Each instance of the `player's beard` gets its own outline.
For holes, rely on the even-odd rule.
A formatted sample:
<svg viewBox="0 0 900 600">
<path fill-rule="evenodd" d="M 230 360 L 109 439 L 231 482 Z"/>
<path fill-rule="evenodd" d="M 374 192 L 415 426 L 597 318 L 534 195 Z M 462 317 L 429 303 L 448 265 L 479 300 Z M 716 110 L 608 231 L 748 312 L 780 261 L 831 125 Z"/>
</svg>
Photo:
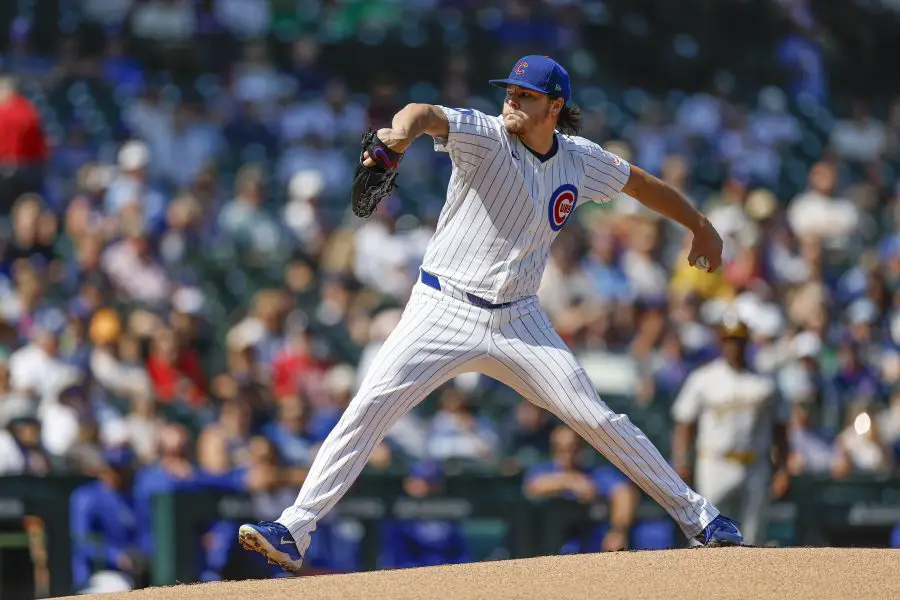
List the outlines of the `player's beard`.
<svg viewBox="0 0 900 600">
<path fill-rule="evenodd" d="M 521 114 L 511 113 L 504 115 L 503 121 L 508 133 L 512 135 L 518 136 L 524 133 L 525 129 L 524 122 L 524 118 Z M 511 119 L 507 117 L 513 116 L 515 117 Z"/>
<path fill-rule="evenodd" d="M 512 111 L 503 115 L 503 121 L 507 131 L 510 135 L 520 136 L 524 135 L 527 131 L 526 123 L 530 122 L 534 122 L 535 118 L 530 118 L 521 111 Z M 551 118 L 550 112 L 551 108 L 547 106 L 544 111 L 544 113 L 537 121 L 541 122 Z M 511 115 L 515 115 L 514 119 L 506 119 Z"/>
</svg>

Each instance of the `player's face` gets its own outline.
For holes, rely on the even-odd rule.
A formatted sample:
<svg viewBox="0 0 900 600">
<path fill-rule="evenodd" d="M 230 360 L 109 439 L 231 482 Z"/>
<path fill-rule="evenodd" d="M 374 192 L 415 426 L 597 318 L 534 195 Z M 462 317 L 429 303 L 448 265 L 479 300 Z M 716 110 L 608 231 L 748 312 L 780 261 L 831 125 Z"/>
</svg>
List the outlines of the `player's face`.
<svg viewBox="0 0 900 600">
<path fill-rule="evenodd" d="M 739 362 L 745 358 L 746 349 L 747 343 L 745 339 L 741 338 L 723 338 L 721 345 L 722 355 L 727 359 L 731 361 Z"/>
<path fill-rule="evenodd" d="M 502 112 L 504 124 L 508 132 L 513 135 L 523 135 L 539 125 L 553 118 L 551 114 L 551 101 L 548 95 L 510 84 L 506 89 L 506 95 Z"/>
</svg>

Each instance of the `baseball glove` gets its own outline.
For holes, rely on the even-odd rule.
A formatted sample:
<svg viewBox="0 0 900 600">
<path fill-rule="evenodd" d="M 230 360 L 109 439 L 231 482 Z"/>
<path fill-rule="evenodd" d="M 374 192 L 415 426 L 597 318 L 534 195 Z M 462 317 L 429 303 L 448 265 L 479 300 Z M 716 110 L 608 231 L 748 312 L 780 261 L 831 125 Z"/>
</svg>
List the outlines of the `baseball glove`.
<svg viewBox="0 0 900 600">
<path fill-rule="evenodd" d="M 362 218 L 368 218 L 376 209 L 382 199 L 392 194 L 396 186 L 395 182 L 398 172 L 398 167 L 403 155 L 388 148 L 377 136 L 372 128 L 362 138 L 362 149 L 356 169 L 352 190 L 352 206 L 354 214 Z M 362 164 L 366 151 L 375 162 L 373 166 L 367 167 Z"/>
</svg>

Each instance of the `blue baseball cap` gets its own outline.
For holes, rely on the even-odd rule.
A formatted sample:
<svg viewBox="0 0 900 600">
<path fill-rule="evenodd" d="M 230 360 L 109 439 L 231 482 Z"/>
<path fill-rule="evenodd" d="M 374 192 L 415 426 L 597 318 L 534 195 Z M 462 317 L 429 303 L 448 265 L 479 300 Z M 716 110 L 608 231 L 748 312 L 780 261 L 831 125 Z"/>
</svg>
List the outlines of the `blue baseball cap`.
<svg viewBox="0 0 900 600">
<path fill-rule="evenodd" d="M 408 475 L 414 478 L 422 479 L 433 485 L 439 483 L 443 480 L 443 471 L 440 463 L 432 460 L 423 460 L 414 464 L 409 468 Z"/>
<path fill-rule="evenodd" d="M 108 448 L 103 451 L 103 459 L 107 466 L 118 469 L 132 468 L 136 461 L 136 455 L 129 445 L 122 445 L 117 447 Z"/>
<path fill-rule="evenodd" d="M 550 95 L 563 98 L 566 103 L 570 101 L 571 91 L 569 74 L 559 63 L 547 56 L 535 55 L 529 55 L 518 60 L 511 70 L 508 78 L 489 80 L 490 84 L 500 87 L 515 85 Z"/>
</svg>

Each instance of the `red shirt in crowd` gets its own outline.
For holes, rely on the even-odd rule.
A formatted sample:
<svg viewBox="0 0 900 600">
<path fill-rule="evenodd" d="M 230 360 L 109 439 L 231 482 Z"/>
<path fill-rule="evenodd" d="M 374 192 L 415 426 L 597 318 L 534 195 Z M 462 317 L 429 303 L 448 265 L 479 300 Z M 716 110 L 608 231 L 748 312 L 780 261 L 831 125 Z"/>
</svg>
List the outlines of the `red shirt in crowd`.
<svg viewBox="0 0 900 600">
<path fill-rule="evenodd" d="M 310 378 L 322 375 L 323 368 L 307 353 L 290 348 L 285 348 L 275 356 L 272 366 L 273 393 L 277 397 L 294 394 L 303 391 L 304 386 Z"/>
<path fill-rule="evenodd" d="M 189 350 L 182 350 L 174 363 L 167 360 L 161 355 L 156 353 L 151 353 L 147 361 L 147 369 L 157 397 L 160 402 L 167 403 L 179 398 L 184 398 L 191 405 L 195 406 L 203 404 L 206 399 L 206 379 L 199 356 L 196 352 Z"/>
<path fill-rule="evenodd" d="M 0 148 L 0 164 L 34 164 L 42 162 L 47 157 L 47 147 L 38 112 L 26 98 L 18 94 L 14 94 L 5 101 L 0 100 Z"/>
</svg>

